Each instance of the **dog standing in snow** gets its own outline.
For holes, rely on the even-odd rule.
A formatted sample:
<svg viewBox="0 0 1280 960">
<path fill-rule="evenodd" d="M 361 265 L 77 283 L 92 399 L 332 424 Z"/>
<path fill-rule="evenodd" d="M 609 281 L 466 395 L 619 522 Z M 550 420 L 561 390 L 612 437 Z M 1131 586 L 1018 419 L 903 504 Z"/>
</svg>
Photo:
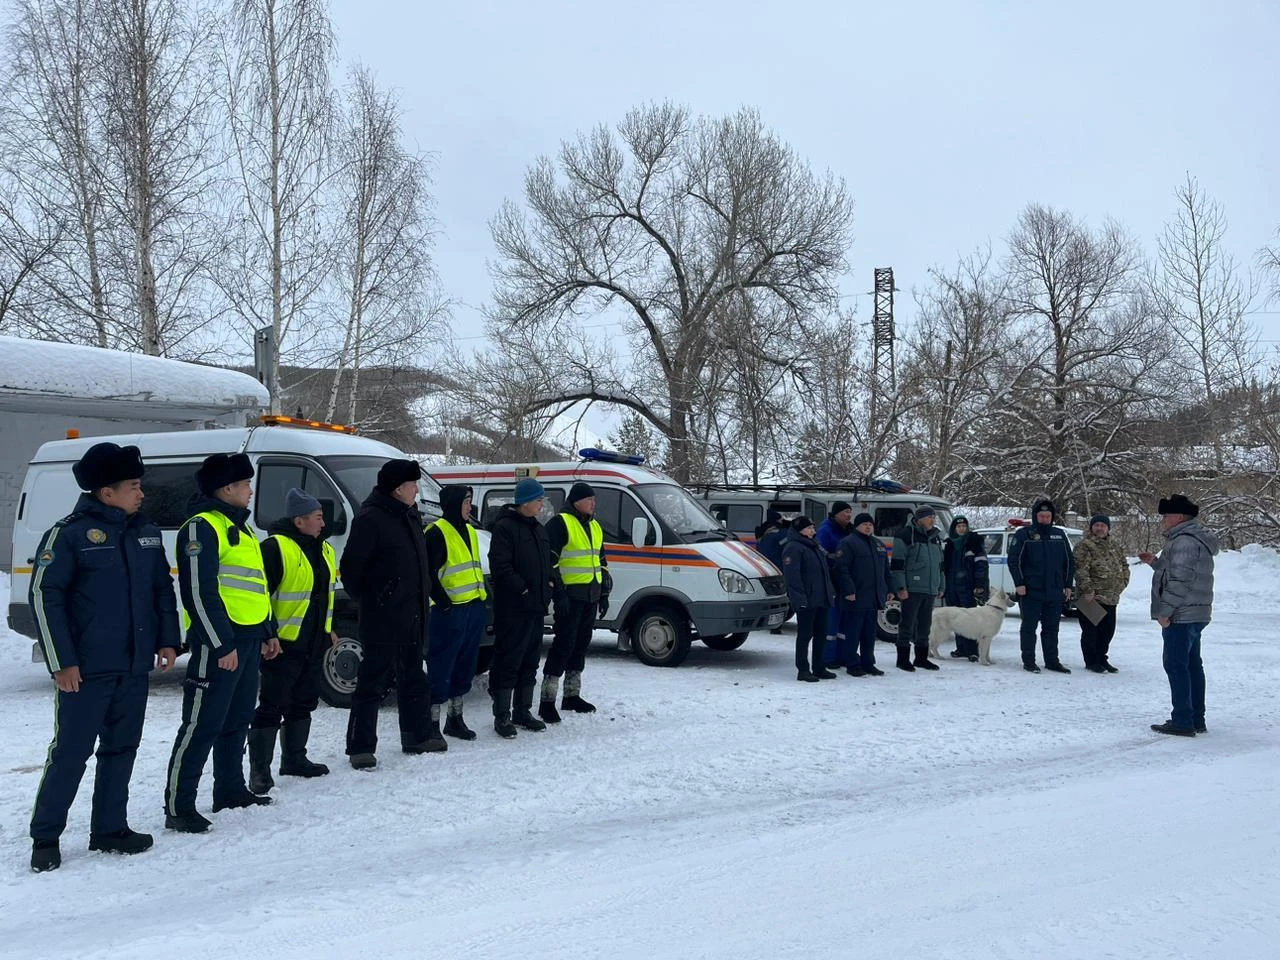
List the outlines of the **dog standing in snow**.
<svg viewBox="0 0 1280 960">
<path fill-rule="evenodd" d="M 977 640 L 979 652 L 978 660 L 984 665 L 992 664 L 989 653 L 993 637 L 998 633 L 1008 609 L 1013 604 L 1006 592 L 996 587 L 985 605 L 974 607 L 942 607 L 935 610 L 929 637 L 929 656 L 937 658 L 940 642 L 949 641 L 956 633 Z"/>
</svg>

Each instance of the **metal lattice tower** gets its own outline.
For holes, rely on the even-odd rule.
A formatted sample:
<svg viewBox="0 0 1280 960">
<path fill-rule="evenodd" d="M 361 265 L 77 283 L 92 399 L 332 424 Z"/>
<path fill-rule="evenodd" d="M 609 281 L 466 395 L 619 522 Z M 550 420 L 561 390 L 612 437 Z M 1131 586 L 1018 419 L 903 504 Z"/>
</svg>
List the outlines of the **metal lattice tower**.
<svg viewBox="0 0 1280 960">
<path fill-rule="evenodd" d="M 895 329 L 893 308 L 895 287 L 892 267 L 874 268 L 874 309 L 872 322 L 873 355 L 872 374 L 875 387 L 872 393 L 870 414 L 873 425 L 877 425 L 878 398 L 885 393 L 896 390 L 895 347 Z"/>
</svg>

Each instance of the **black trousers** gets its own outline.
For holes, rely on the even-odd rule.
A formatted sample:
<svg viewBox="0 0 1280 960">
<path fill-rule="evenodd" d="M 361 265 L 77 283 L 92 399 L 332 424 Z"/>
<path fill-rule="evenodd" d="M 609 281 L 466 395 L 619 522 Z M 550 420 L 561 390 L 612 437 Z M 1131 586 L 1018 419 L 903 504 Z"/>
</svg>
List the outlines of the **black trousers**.
<svg viewBox="0 0 1280 960">
<path fill-rule="evenodd" d="M 815 607 L 796 610 L 797 630 L 795 642 L 795 664 L 798 671 L 807 671 L 816 672 L 824 669 L 823 658 L 823 648 L 826 642 L 826 627 L 829 608 Z"/>
<path fill-rule="evenodd" d="M 263 660 L 260 667 L 259 701 L 252 723 L 252 729 L 272 729 L 280 727 L 283 722 L 308 719 L 319 704 L 320 681 L 326 644 L 312 642 L 299 647 L 299 641 L 281 641 L 282 653 L 273 660 Z"/>
<path fill-rule="evenodd" d="M 897 641 L 897 645 L 923 645 L 927 647 L 932 621 L 935 599 L 934 595 L 919 593 L 909 593 L 906 600 L 901 601 Z"/>
<path fill-rule="evenodd" d="M 402 746 L 423 742 L 429 733 L 430 719 L 427 679 L 423 661 L 423 648 L 420 644 L 373 644 L 364 646 L 349 714 L 346 753 L 352 755 L 376 752 L 378 710 L 388 674 L 394 673 L 395 678 L 399 726 Z"/>
<path fill-rule="evenodd" d="M 1021 654 L 1024 665 L 1034 665 L 1036 661 L 1036 633 L 1038 625 L 1046 665 L 1059 663 L 1059 629 L 1064 603 L 1059 593 L 1058 598 L 1048 600 L 1026 596 L 1018 598 L 1021 618 L 1020 631 Z"/>
<path fill-rule="evenodd" d="M 1105 612 L 1103 619 L 1095 626 L 1084 614 L 1078 614 L 1081 628 L 1081 648 L 1085 666 L 1105 666 L 1108 662 L 1109 647 L 1116 629 L 1116 606 L 1099 602 Z"/>
<path fill-rule="evenodd" d="M 589 648 L 599 603 L 569 598 L 554 616 L 554 637 L 547 655 L 543 671 L 545 675 L 560 677 L 567 671 L 580 672 L 584 669 L 586 652 Z"/>
<path fill-rule="evenodd" d="M 496 614 L 494 623 L 495 637 L 493 657 L 490 669 L 490 690 L 519 689 L 536 685 L 538 666 L 541 652 L 543 621 L 535 614 L 500 614 Z"/>
<path fill-rule="evenodd" d="M 90 829 L 91 833 L 112 833 L 126 828 L 129 783 L 142 733 L 148 694 L 148 676 L 144 675 L 118 675 L 84 678 L 77 693 L 64 693 L 54 688 L 55 724 L 53 734 L 30 825 L 30 837 L 41 840 L 58 840 L 66 826 L 68 813 L 96 744 L 97 756 Z"/>
</svg>

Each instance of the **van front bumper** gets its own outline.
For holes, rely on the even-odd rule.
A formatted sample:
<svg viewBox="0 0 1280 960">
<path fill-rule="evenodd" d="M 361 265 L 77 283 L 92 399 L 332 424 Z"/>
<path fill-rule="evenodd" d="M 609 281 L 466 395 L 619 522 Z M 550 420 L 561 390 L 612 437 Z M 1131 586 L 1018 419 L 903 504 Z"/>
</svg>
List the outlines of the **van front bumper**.
<svg viewBox="0 0 1280 960">
<path fill-rule="evenodd" d="M 718 636 L 779 626 L 786 618 L 789 607 L 786 595 L 762 600 L 724 601 L 692 601 L 686 606 L 693 625 L 700 636 Z"/>
</svg>

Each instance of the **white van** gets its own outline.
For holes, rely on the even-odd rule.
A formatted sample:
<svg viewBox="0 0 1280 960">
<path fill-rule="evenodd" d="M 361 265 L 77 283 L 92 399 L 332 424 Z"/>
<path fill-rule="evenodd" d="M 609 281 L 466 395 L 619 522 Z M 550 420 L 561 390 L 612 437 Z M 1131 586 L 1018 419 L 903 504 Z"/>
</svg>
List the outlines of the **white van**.
<svg viewBox="0 0 1280 960">
<path fill-rule="evenodd" d="M 736 539 L 673 479 L 642 464 L 641 458 L 588 449 L 579 462 L 431 467 L 440 484 L 457 483 L 471 486 L 482 525 L 489 526 L 503 505 L 512 502 L 518 477 L 534 476 L 548 491 L 542 521 L 548 520 L 563 507 L 569 488 L 578 480 L 587 481 L 596 492 L 596 517 L 601 524 L 613 587 L 608 615 L 596 626 L 617 631 L 619 650 L 632 650 L 641 661 L 654 666 L 677 666 L 686 658 L 695 636 L 714 650 L 732 650 L 742 646 L 751 630 L 782 624 L 789 605 L 780 571 L 754 550 Z"/>
<path fill-rule="evenodd" d="M 325 508 L 330 541 L 340 559 L 351 519 L 375 484 L 378 470 L 385 460 L 407 456 L 388 444 L 355 435 L 350 428 L 285 417 L 264 417 L 262 426 L 94 437 L 48 442 L 42 445 L 28 466 L 20 495 L 11 549 L 12 583 L 8 622 L 13 631 L 35 638 L 34 620 L 27 599 L 33 560 L 43 533 L 73 508 L 80 494 L 71 467 L 91 445 L 105 441 L 138 446 L 145 462 L 143 513 L 162 530 L 167 554 L 173 562 L 177 529 L 188 519 L 187 502 L 195 491 L 194 474 L 201 461 L 210 454 L 244 452 L 254 461 L 255 475 L 250 524 L 262 537 L 283 513 L 286 490 L 297 486 L 319 499 Z M 333 706 L 348 706 L 362 653 L 353 602 L 339 589 L 335 603 L 334 628 L 342 640 L 326 655 L 321 694 Z M 432 520 L 440 515 L 438 487 L 425 473 L 419 489 L 420 509 Z M 482 558 L 487 566 L 487 534 L 482 534 Z M 33 660 L 40 661 L 39 644 L 33 646 Z"/>
</svg>

